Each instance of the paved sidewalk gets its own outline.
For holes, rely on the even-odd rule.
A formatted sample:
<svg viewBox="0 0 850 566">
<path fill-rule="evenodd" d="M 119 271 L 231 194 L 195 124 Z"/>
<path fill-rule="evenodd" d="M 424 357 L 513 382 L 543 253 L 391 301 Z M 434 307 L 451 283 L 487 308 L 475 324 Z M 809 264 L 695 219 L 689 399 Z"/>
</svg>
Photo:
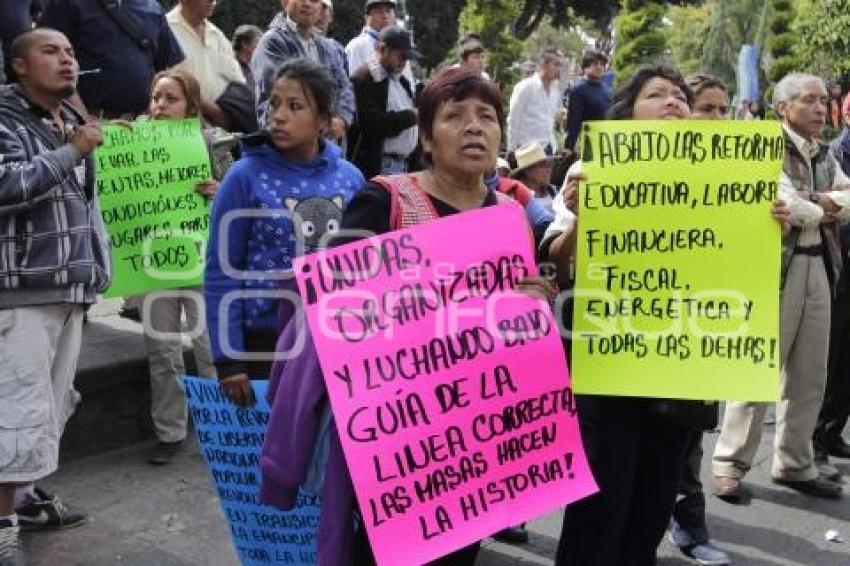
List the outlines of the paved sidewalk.
<svg viewBox="0 0 850 566">
<path fill-rule="evenodd" d="M 87 312 L 87 322 L 84 328 L 84 337 L 77 370 L 78 375 L 96 371 L 104 372 L 130 364 L 136 364 L 140 360 L 145 363 L 142 369 L 146 369 L 146 357 L 142 335 L 142 327 L 140 323 L 117 316 L 123 302 L 119 299 L 101 299 Z"/>
<path fill-rule="evenodd" d="M 72 459 L 126 447 L 152 439 L 154 434 L 150 413 L 150 393 L 148 364 L 141 323 L 117 316 L 122 302 L 118 299 L 102 299 L 87 312 L 87 322 L 83 328 L 83 340 L 74 384 L 82 395 L 82 401 L 68 425 L 63 438 L 61 455 L 65 459 Z M 188 339 L 184 339 L 185 367 L 194 368 Z"/>
<path fill-rule="evenodd" d="M 47 488 L 60 494 L 66 501 L 83 506 L 92 516 L 88 525 L 63 532 L 26 535 L 25 542 L 30 566 L 229 566 L 237 564 L 228 533 L 200 457 L 193 446 L 187 447 L 170 467 L 154 468 L 144 462 L 149 443 L 65 463 L 60 472 L 44 483 Z M 709 497 L 709 523 L 716 542 L 733 555 L 735 565 L 758 566 L 850 566 L 850 545 L 825 542 L 824 532 L 834 528 L 850 541 L 850 497 L 840 501 L 816 500 L 770 484 L 767 475 L 772 428 L 767 428 L 756 469 L 749 476 L 755 497 L 748 506 L 732 506 Z M 560 524 L 559 512 L 530 523 L 531 543 L 515 547 L 487 540 L 476 566 L 552 565 Z M 664 542 L 660 550 L 661 566 L 683 566 L 690 563 Z M 705 441 L 708 455 L 716 437 L 710 434 Z M 850 461 L 838 465 L 850 475 Z"/>
</svg>

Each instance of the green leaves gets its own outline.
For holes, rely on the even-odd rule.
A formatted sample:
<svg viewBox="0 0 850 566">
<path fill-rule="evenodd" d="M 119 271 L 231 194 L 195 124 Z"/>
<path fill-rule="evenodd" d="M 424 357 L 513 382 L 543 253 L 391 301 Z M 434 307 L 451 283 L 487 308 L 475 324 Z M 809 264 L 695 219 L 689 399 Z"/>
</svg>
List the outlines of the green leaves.
<svg viewBox="0 0 850 566">
<path fill-rule="evenodd" d="M 613 58 L 612 63 L 618 74 L 618 81 L 625 79 L 640 65 L 656 62 L 665 51 L 666 39 L 663 30 L 663 19 L 665 12 L 664 2 L 648 0 L 622 0 L 623 9 L 615 21 L 618 45 Z"/>
<path fill-rule="evenodd" d="M 801 12 L 796 25 L 797 35 L 801 40 L 793 46 L 793 53 L 799 61 L 799 69 L 822 74 L 826 78 L 837 79 L 845 85 L 850 81 L 850 31 L 850 0 L 819 0 L 809 2 L 808 9 Z"/>
<path fill-rule="evenodd" d="M 800 41 L 800 37 L 791 26 L 795 18 L 795 10 L 790 0 L 772 0 L 773 14 L 771 29 L 774 35 L 768 42 L 768 46 L 773 61 L 769 69 L 769 77 L 773 82 L 777 82 L 788 73 L 798 69 L 800 63 L 795 55 L 796 47 Z"/>
<path fill-rule="evenodd" d="M 512 34 L 512 26 L 520 11 L 520 4 L 511 0 L 467 0 L 466 5 L 460 14 L 459 25 L 461 33 L 474 31 L 480 34 L 487 51 L 487 69 L 492 72 L 494 80 L 503 82 L 512 63 L 518 60 L 522 53 L 523 44 Z"/>
</svg>

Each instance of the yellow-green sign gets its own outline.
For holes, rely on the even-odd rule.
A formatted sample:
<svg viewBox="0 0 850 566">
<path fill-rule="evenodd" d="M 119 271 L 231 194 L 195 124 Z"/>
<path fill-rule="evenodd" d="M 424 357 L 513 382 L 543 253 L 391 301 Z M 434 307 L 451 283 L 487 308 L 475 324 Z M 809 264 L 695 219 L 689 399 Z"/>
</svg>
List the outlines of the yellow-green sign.
<svg viewBox="0 0 850 566">
<path fill-rule="evenodd" d="M 201 284 L 203 271 L 204 247 L 207 240 L 209 217 L 209 202 L 195 190 L 198 183 L 212 178 L 209 156 L 198 119 L 182 120 L 151 120 L 136 122 L 130 126 L 111 125 L 104 127 L 104 145 L 95 152 L 95 160 L 98 195 L 102 214 L 111 242 L 114 279 L 106 293 L 107 297 L 128 296 L 150 291 L 184 287 Z"/>
<path fill-rule="evenodd" d="M 769 213 L 778 194 L 785 145 L 780 123 L 756 121 L 617 121 L 589 123 L 585 128 L 583 166 L 588 181 L 580 186 L 572 377 L 578 393 L 694 399 L 767 401 L 777 399 L 780 358 L 778 333 L 781 244 L 781 230 Z"/>
</svg>

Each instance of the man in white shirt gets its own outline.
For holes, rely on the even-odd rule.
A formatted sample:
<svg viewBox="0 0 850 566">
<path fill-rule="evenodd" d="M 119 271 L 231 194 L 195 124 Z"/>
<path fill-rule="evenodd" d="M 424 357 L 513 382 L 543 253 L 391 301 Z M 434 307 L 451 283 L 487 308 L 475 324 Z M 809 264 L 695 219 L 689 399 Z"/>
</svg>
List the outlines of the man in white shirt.
<svg viewBox="0 0 850 566">
<path fill-rule="evenodd" d="M 562 65 L 562 56 L 557 50 L 548 49 L 542 53 L 539 71 L 528 78 L 521 81 L 515 86 L 511 96 L 508 121 L 507 150 L 513 151 L 522 146 L 535 142 L 539 142 L 550 156 L 556 149 L 554 134 L 555 115 L 561 104 L 562 94 L 559 85 L 560 74 Z"/>
<path fill-rule="evenodd" d="M 783 372 L 780 400 L 775 408 L 777 418 L 771 475 L 774 482 L 816 497 L 839 498 L 842 493 L 840 478 L 823 476 L 815 465 L 812 440 L 826 380 L 830 321 L 831 287 L 837 280 L 843 266 L 837 227 L 838 221 L 850 219 L 850 182 L 826 147 L 818 141 L 825 122 L 828 95 L 822 79 L 813 75 L 792 74 L 782 79 L 774 90 L 774 106 L 783 120 L 787 148 L 784 168 L 780 181 L 780 197 L 790 206 L 793 229 L 783 240 L 782 285 L 780 317 L 780 350 Z M 714 493 L 726 501 L 739 501 L 746 494 L 740 482 L 751 466 L 759 444 L 766 403 L 728 402 L 726 407 L 722 429 L 713 457 Z"/>
<path fill-rule="evenodd" d="M 205 118 L 215 125 L 229 130 L 233 124 L 231 116 L 216 102 L 231 83 L 246 84 L 244 75 L 233 51 L 232 45 L 223 32 L 208 19 L 213 13 L 216 3 L 209 0 L 180 0 L 179 4 L 166 15 L 166 19 L 172 32 L 179 43 L 186 57 L 176 68 L 183 69 L 191 73 L 197 79 L 201 89 L 202 109 Z"/>
<path fill-rule="evenodd" d="M 345 48 L 349 73 L 352 77 L 357 70 L 371 59 L 375 51 L 379 34 L 384 28 L 396 25 L 395 0 L 367 0 L 365 5 L 366 19 L 365 25 L 360 35 L 351 40 Z M 416 82 L 409 60 L 404 67 L 403 74 L 410 84 L 415 88 Z"/>
<path fill-rule="evenodd" d="M 349 74 L 353 75 L 361 66 L 369 61 L 375 52 L 376 45 L 380 33 L 384 28 L 395 24 L 396 17 L 395 12 L 396 0 L 367 0 L 365 4 L 365 25 L 360 34 L 349 42 L 345 48 L 348 61 Z"/>
</svg>

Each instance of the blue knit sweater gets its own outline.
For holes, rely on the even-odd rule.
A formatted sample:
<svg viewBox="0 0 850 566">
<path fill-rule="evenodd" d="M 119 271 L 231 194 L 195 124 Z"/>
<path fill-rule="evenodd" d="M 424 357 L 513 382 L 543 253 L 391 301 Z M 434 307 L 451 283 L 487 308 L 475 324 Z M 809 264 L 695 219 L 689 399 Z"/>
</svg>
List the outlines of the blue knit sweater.
<svg viewBox="0 0 850 566">
<path fill-rule="evenodd" d="M 344 206 L 365 183 L 363 176 L 353 165 L 343 159 L 339 147 L 324 141 L 319 155 L 310 162 L 297 162 L 287 159 L 267 140 L 243 148 L 243 157 L 229 170 L 216 195 L 211 214 L 210 234 L 206 256 L 204 291 L 209 332 L 214 359 L 217 364 L 230 363 L 232 359 L 223 347 L 226 342 L 234 352 L 244 352 L 246 332 L 274 332 L 277 328 L 279 303 L 275 297 L 250 295 L 253 291 L 273 291 L 279 289 L 294 257 L 317 250 L 325 233 L 338 229 Z M 231 292 L 237 298 L 227 306 L 226 321 L 222 324 L 220 313 L 222 303 Z"/>
</svg>

